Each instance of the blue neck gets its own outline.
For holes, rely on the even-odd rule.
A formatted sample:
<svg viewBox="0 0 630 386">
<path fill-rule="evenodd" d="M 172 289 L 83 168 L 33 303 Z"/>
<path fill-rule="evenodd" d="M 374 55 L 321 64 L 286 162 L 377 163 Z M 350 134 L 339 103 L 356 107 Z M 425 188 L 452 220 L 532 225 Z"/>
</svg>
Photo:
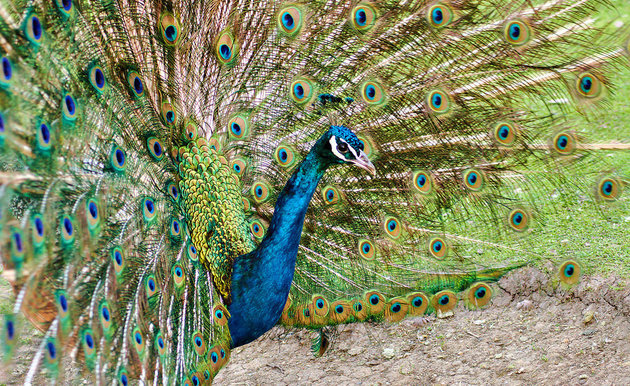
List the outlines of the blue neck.
<svg viewBox="0 0 630 386">
<path fill-rule="evenodd" d="M 274 326 L 280 317 L 292 283 L 304 219 L 312 195 L 330 163 L 317 156 L 325 142 L 320 139 L 288 181 L 277 199 L 273 218 L 265 237 L 257 249 L 246 255 L 239 256 L 233 266 L 231 294 L 232 301 L 228 308 L 231 315 L 229 326 L 234 348 L 246 344 L 256 339 Z"/>
</svg>

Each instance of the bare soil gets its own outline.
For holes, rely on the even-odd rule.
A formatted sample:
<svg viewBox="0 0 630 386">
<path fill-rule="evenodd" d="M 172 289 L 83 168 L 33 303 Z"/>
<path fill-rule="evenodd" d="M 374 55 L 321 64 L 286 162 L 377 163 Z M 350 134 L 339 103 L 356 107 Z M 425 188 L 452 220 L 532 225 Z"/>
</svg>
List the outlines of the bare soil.
<svg viewBox="0 0 630 386">
<path fill-rule="evenodd" d="M 630 385 L 630 291 L 627 279 L 594 277 L 584 278 L 578 286 L 569 291 L 553 287 L 548 279 L 537 270 L 525 269 L 510 275 L 499 282 L 491 305 L 483 310 L 470 311 L 459 305 L 454 316 L 442 319 L 434 317 L 408 319 L 396 324 L 379 324 L 369 323 L 339 326 L 331 330 L 331 346 L 322 358 L 313 357 L 310 347 L 314 332 L 277 327 L 252 344 L 233 350 L 230 363 L 219 374 L 215 381 L 216 385 L 272 385 L 295 384 L 344 385 L 504 384 L 513 385 L 542 384 Z M 38 340 L 34 339 L 32 344 L 22 347 L 10 369 L 0 370 L 0 384 L 20 384 L 29 365 Z M 76 379 L 69 384 L 91 384 L 82 379 L 77 366 L 70 366 L 66 379 Z M 44 378 L 37 378 L 37 383 L 44 382 Z"/>
<path fill-rule="evenodd" d="M 492 305 L 483 310 L 469 311 L 461 305 L 453 317 L 441 319 L 435 317 L 408 319 L 396 324 L 356 324 L 337 327 L 331 346 L 323 357 L 315 358 L 310 351 L 312 332 L 276 328 L 254 343 L 232 351 L 232 359 L 215 380 L 216 384 L 249 385 L 306 384 L 337 385 L 409 385 L 442 384 L 575 385 L 630 385 L 630 294 L 625 281 L 617 278 L 584 278 L 581 284 L 569 292 L 551 289 L 549 281 L 536 270 L 524 270 L 502 279 Z"/>
</svg>

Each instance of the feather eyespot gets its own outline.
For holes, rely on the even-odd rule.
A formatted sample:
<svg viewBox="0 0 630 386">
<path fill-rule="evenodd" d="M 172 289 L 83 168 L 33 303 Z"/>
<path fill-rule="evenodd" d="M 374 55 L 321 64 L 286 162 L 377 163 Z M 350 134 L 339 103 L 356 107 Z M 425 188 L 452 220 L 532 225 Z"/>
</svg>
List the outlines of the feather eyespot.
<svg viewBox="0 0 630 386">
<path fill-rule="evenodd" d="M 19 266 L 23 262 L 25 253 L 22 231 L 17 228 L 12 228 L 11 239 L 11 257 L 15 265 Z"/>
<path fill-rule="evenodd" d="M 177 117 L 177 113 L 172 103 L 164 102 L 161 106 L 161 114 L 163 122 L 168 126 L 174 126 L 176 123 Z"/>
<path fill-rule="evenodd" d="M 468 308 L 472 309 L 481 308 L 485 306 L 490 302 L 492 295 L 492 290 L 487 284 L 483 283 L 476 283 L 471 286 L 466 292 L 464 299 L 466 304 Z"/>
<path fill-rule="evenodd" d="M 193 141 L 197 139 L 198 135 L 198 128 L 195 122 L 191 121 L 188 121 L 184 127 L 183 132 L 184 139 L 187 141 Z"/>
<path fill-rule="evenodd" d="M 278 26 L 281 31 L 289 35 L 296 35 L 301 30 L 303 17 L 300 9 L 295 6 L 290 6 L 281 10 L 278 15 Z"/>
<path fill-rule="evenodd" d="M 193 347 L 197 355 L 201 356 L 205 355 L 207 347 L 206 342 L 201 332 L 197 331 L 193 334 L 192 339 Z"/>
<path fill-rule="evenodd" d="M 433 308 L 437 310 L 438 312 L 445 313 L 454 309 L 457 303 L 457 298 L 456 294 L 452 291 L 448 290 L 443 290 L 433 295 L 431 301 Z"/>
<path fill-rule="evenodd" d="M 451 106 L 451 101 L 449 95 L 445 92 L 440 90 L 436 90 L 429 93 L 426 99 L 426 103 L 429 109 L 433 112 L 439 114 L 445 114 L 450 110 Z"/>
<path fill-rule="evenodd" d="M 360 239 L 358 243 L 358 247 L 360 256 L 364 259 L 370 261 L 374 260 L 376 256 L 376 249 L 374 245 L 371 241 L 364 239 Z"/>
<path fill-rule="evenodd" d="M 412 174 L 412 185 L 414 189 L 420 193 L 425 194 L 430 194 L 433 189 L 433 181 L 432 177 L 430 173 L 425 171 L 417 171 Z"/>
<path fill-rule="evenodd" d="M 126 164 L 126 154 L 124 150 L 117 145 L 113 145 L 111 150 L 109 159 L 109 163 L 112 169 L 117 172 L 124 172 Z"/>
<path fill-rule="evenodd" d="M 130 71 L 127 77 L 127 81 L 130 87 L 132 92 L 135 97 L 141 97 L 143 96 L 145 91 L 143 82 L 139 74 L 135 71 Z"/>
<path fill-rule="evenodd" d="M 311 303 L 312 304 L 315 315 L 321 317 L 326 317 L 328 314 L 330 309 L 328 300 L 324 297 L 321 295 L 313 295 Z"/>
<path fill-rule="evenodd" d="M 111 310 L 108 305 L 106 301 L 103 301 L 99 306 L 99 318 L 104 331 L 107 336 L 111 331 L 110 329 L 112 324 L 112 317 Z"/>
<path fill-rule="evenodd" d="M 4 341 L 10 348 L 15 341 L 16 335 L 16 326 L 15 321 L 13 315 L 4 315 L 4 319 L 3 321 L 4 327 L 3 331 Z"/>
<path fill-rule="evenodd" d="M 144 198 L 141 203 L 141 209 L 143 216 L 144 221 L 147 223 L 152 223 L 152 221 L 156 218 L 157 212 L 155 201 L 151 198 Z"/>
<path fill-rule="evenodd" d="M 264 182 L 257 182 L 252 185 L 251 192 L 254 199 L 257 203 L 262 203 L 266 201 L 270 198 L 270 189 L 268 185 Z"/>
<path fill-rule="evenodd" d="M 228 132 L 231 138 L 236 139 L 242 139 L 246 137 L 248 133 L 249 128 L 248 121 L 244 116 L 237 115 L 230 120 L 228 124 Z"/>
<path fill-rule="evenodd" d="M 531 30 L 529 26 L 524 22 L 520 20 L 514 20 L 507 23 L 504 28 L 504 37 L 507 42 L 515 46 L 522 46 L 528 43 L 532 38 L 531 34 Z"/>
<path fill-rule="evenodd" d="M 151 156 L 154 160 L 159 161 L 163 159 L 165 154 L 165 150 L 163 144 L 158 138 L 154 137 L 149 137 L 147 140 L 147 148 Z"/>
<path fill-rule="evenodd" d="M 496 125 L 492 132 L 494 138 L 497 144 L 506 147 L 511 147 L 514 143 L 516 139 L 517 133 L 516 127 L 512 124 L 507 122 L 503 122 Z"/>
<path fill-rule="evenodd" d="M 305 79 L 298 79 L 291 84 L 290 94 L 294 101 L 299 104 L 304 104 L 311 101 L 316 93 L 314 85 L 309 81 Z"/>
<path fill-rule="evenodd" d="M 57 348 L 55 342 L 54 338 L 49 338 L 45 344 L 46 351 L 45 351 L 47 363 L 50 364 L 56 363 L 58 358 Z"/>
<path fill-rule="evenodd" d="M 383 228 L 387 236 L 393 239 L 398 239 L 401 234 L 402 230 L 402 226 L 399 220 L 395 217 L 391 216 L 386 216 L 383 223 Z"/>
<path fill-rule="evenodd" d="M 34 214 L 31 220 L 32 228 L 32 235 L 33 243 L 36 248 L 40 248 L 43 246 L 45 239 L 44 237 L 45 233 L 44 222 L 41 214 Z"/>
<path fill-rule="evenodd" d="M 13 77 L 13 68 L 11 62 L 8 58 L 3 56 L 0 60 L 0 86 L 5 88 L 9 86 Z"/>
<path fill-rule="evenodd" d="M 553 137 L 551 149 L 556 153 L 561 156 L 565 156 L 573 154 L 577 148 L 577 141 L 575 137 L 572 133 L 566 132 L 560 132 Z"/>
<path fill-rule="evenodd" d="M 430 240 L 428 246 L 428 250 L 430 255 L 439 260 L 443 259 L 447 256 L 449 249 L 448 245 L 444 239 L 440 237 L 435 237 Z"/>
<path fill-rule="evenodd" d="M 99 228 L 101 216 L 98 203 L 94 198 L 87 200 L 85 209 L 86 217 L 88 228 L 91 234 L 94 234 Z"/>
<path fill-rule="evenodd" d="M 386 99 L 386 94 L 382 86 L 376 82 L 370 81 L 364 83 L 361 88 L 361 95 L 363 99 L 367 104 L 374 105 L 379 105 L 384 103 Z"/>
<path fill-rule="evenodd" d="M 127 386 L 129 382 L 128 374 L 127 374 L 126 370 L 122 369 L 121 370 L 119 373 L 118 378 L 119 383 L 123 386 Z"/>
<path fill-rule="evenodd" d="M 558 269 L 558 273 L 560 281 L 563 285 L 573 285 L 578 283 L 581 273 L 581 267 L 579 263 L 573 260 L 568 260 L 563 263 Z"/>
<path fill-rule="evenodd" d="M 123 250 L 120 246 L 113 247 L 110 253 L 110 257 L 114 267 L 114 269 L 117 275 L 121 275 L 119 274 L 123 271 L 125 264 L 125 256 Z"/>
<path fill-rule="evenodd" d="M 72 0 L 55 0 L 58 9 L 63 18 L 66 19 L 72 15 L 74 8 Z"/>
<path fill-rule="evenodd" d="M 147 277 L 145 283 L 145 289 L 147 298 L 149 298 L 156 294 L 158 289 L 157 282 L 155 277 L 156 276 L 152 274 L 148 276 Z"/>
<path fill-rule="evenodd" d="M 322 195 L 323 199 L 326 204 L 331 205 L 337 204 L 340 200 L 340 193 L 337 188 L 336 188 L 332 186 L 325 186 L 322 191 Z"/>
<path fill-rule="evenodd" d="M 187 247 L 187 255 L 190 260 L 194 262 L 197 262 L 199 258 L 198 256 L 198 252 L 195 246 L 190 242 L 189 243 Z"/>
<path fill-rule="evenodd" d="M 4 143 L 4 138 L 6 129 L 7 129 L 4 116 L 1 111 L 0 114 L 0 145 L 1 147 Z"/>
<path fill-rule="evenodd" d="M 133 330 L 132 335 L 132 340 L 135 348 L 138 353 L 139 354 L 143 354 L 145 349 L 145 343 L 144 338 L 142 333 L 138 327 L 137 327 Z"/>
<path fill-rule="evenodd" d="M 178 263 L 173 266 L 172 270 L 172 274 L 174 282 L 177 287 L 181 287 L 185 284 L 186 278 L 184 270 L 181 264 Z"/>
<path fill-rule="evenodd" d="M 614 200 L 620 197 L 622 190 L 622 185 L 618 180 L 613 178 L 608 177 L 600 180 L 597 190 L 597 194 L 599 198 L 610 201 Z"/>
<path fill-rule="evenodd" d="M 290 168 L 296 164 L 296 158 L 295 153 L 289 146 L 283 145 L 279 145 L 274 154 L 275 159 L 282 167 L 286 168 Z"/>
<path fill-rule="evenodd" d="M 227 32 L 223 32 L 219 37 L 216 47 L 216 53 L 220 62 L 224 64 L 232 64 L 235 60 L 238 47 L 236 42 L 233 36 Z"/>
<path fill-rule="evenodd" d="M 155 347 L 157 351 L 159 356 L 163 357 L 166 353 L 166 342 L 163 337 L 161 333 L 158 333 L 155 338 Z"/>
<path fill-rule="evenodd" d="M 159 27 L 162 39 L 167 46 L 174 46 L 178 44 L 181 40 L 181 29 L 179 21 L 172 13 L 165 12 L 161 15 L 160 20 Z"/>
<path fill-rule="evenodd" d="M 337 300 L 331 304 L 330 308 L 332 311 L 331 316 L 330 314 L 332 320 L 337 323 L 342 323 L 347 322 L 349 317 L 353 315 L 352 308 L 348 302 L 344 300 Z"/>
<path fill-rule="evenodd" d="M 480 170 L 474 169 L 469 169 L 463 173 L 462 177 L 463 181 L 465 187 L 470 190 L 476 192 L 480 191 L 484 188 L 485 184 L 485 179 L 484 175 Z"/>
<path fill-rule="evenodd" d="M 515 209 L 510 212 L 508 219 L 508 223 L 511 229 L 518 232 L 522 232 L 528 229 L 530 221 L 530 216 L 522 209 Z"/>
<path fill-rule="evenodd" d="M 383 312 L 385 305 L 385 298 L 380 292 L 374 291 L 370 291 L 366 293 L 364 297 L 366 302 L 369 307 L 369 315 L 377 315 Z"/>
<path fill-rule="evenodd" d="M 252 233 L 257 240 L 262 240 L 265 234 L 265 228 L 261 220 L 257 219 L 253 219 L 250 223 L 250 229 Z"/>
<path fill-rule="evenodd" d="M 389 322 L 397 322 L 405 318 L 409 309 L 409 305 L 406 299 L 401 297 L 391 299 L 387 304 L 385 308 L 385 319 Z"/>
<path fill-rule="evenodd" d="M 37 14 L 30 14 L 26 19 L 25 27 L 24 28 L 24 32 L 27 38 L 33 45 L 37 47 L 42 43 L 44 34 L 43 33 L 43 27 L 40 19 Z"/>
<path fill-rule="evenodd" d="M 62 107 L 62 112 L 64 120 L 69 121 L 74 121 L 77 117 L 77 106 L 74 98 L 70 94 L 66 94 L 63 98 L 61 103 Z"/>
<path fill-rule="evenodd" d="M 41 151 L 44 154 L 48 154 L 52 148 L 52 133 L 49 125 L 45 122 L 41 122 L 37 129 L 37 149 Z"/>
<path fill-rule="evenodd" d="M 67 294 L 66 292 L 62 290 L 58 290 L 55 294 L 56 302 L 57 306 L 58 314 L 62 319 L 67 317 L 69 314 L 69 306 Z"/>
<path fill-rule="evenodd" d="M 230 317 L 230 315 L 226 308 L 221 304 L 216 304 L 213 308 L 214 322 L 221 326 L 225 326 L 227 324 L 228 320 Z"/>
<path fill-rule="evenodd" d="M 372 28 L 375 24 L 376 20 L 376 11 L 370 4 L 366 3 L 362 3 L 353 8 L 351 15 L 351 20 L 353 27 L 359 31 L 363 32 L 367 31 Z"/>
<path fill-rule="evenodd" d="M 243 176 L 247 167 L 247 163 L 245 159 L 239 157 L 239 158 L 234 159 L 231 163 L 231 168 L 234 173 L 240 177 Z"/>
<path fill-rule="evenodd" d="M 604 88 L 603 82 L 595 75 L 590 73 L 582 73 L 577 79 L 576 89 L 577 89 L 579 95 L 585 98 L 591 99 L 596 98 L 602 95 Z"/>
<path fill-rule="evenodd" d="M 424 293 L 418 292 L 416 293 L 412 293 L 407 296 L 407 300 L 409 305 L 409 313 L 412 315 L 417 316 L 425 314 L 428 308 L 429 302 L 428 297 Z"/>
<path fill-rule="evenodd" d="M 178 202 L 180 197 L 180 192 L 177 183 L 173 181 L 169 181 L 166 186 L 166 190 L 169 196 L 176 202 Z"/>
<path fill-rule="evenodd" d="M 82 344 L 85 356 L 90 357 L 94 354 L 95 350 L 95 343 L 94 336 L 92 332 L 89 328 L 85 328 L 82 334 Z"/>
<path fill-rule="evenodd" d="M 431 25 L 435 28 L 444 28 L 450 24 L 454 16 L 453 11 L 451 8 L 443 4 L 437 4 L 431 7 L 430 7 L 427 13 L 427 19 Z"/>
<path fill-rule="evenodd" d="M 106 84 L 106 80 L 103 69 L 102 67 L 95 65 L 90 67 L 88 73 L 89 77 L 89 81 L 92 86 L 98 93 L 102 93 L 105 89 Z"/>
<path fill-rule="evenodd" d="M 70 216 L 66 215 L 62 217 L 60 225 L 62 238 L 61 239 L 63 245 L 68 246 L 74 242 L 75 238 L 75 232 L 73 222 Z"/>
<path fill-rule="evenodd" d="M 181 235 L 181 226 L 180 222 L 176 219 L 172 217 L 169 230 L 170 236 L 173 239 L 178 239 Z"/>
</svg>

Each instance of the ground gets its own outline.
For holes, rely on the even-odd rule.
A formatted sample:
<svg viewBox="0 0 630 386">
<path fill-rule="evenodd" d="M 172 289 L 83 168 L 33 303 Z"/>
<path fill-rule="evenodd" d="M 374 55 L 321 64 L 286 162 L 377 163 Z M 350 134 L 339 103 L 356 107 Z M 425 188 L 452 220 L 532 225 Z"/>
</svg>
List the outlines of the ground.
<svg viewBox="0 0 630 386">
<path fill-rule="evenodd" d="M 483 310 L 469 311 L 460 306 L 454 317 L 442 319 L 436 317 L 409 319 L 397 324 L 361 324 L 338 327 L 330 348 L 323 357 L 315 358 L 310 352 L 312 333 L 275 328 L 255 343 L 233 350 L 230 364 L 219 374 L 215 384 L 267 385 L 286 384 L 320 384 L 325 385 L 368 384 L 390 384 L 399 385 L 422 384 L 630 384 L 630 291 L 622 279 L 594 277 L 588 278 L 571 291 L 553 290 L 544 275 L 534 270 L 524 270 L 500 280 L 492 305 Z"/>
<path fill-rule="evenodd" d="M 630 384 L 630 287 L 628 279 L 595 276 L 583 278 L 580 284 L 568 291 L 554 285 L 548 276 L 535 269 L 524 269 L 507 276 L 494 286 L 495 294 L 491 305 L 482 310 L 469 311 L 460 303 L 454 316 L 442 319 L 432 317 L 408 319 L 396 324 L 380 324 L 370 323 L 339 326 L 332 333 L 330 347 L 323 357 L 315 358 L 310 351 L 312 332 L 277 327 L 252 344 L 233 350 L 230 363 L 218 374 L 216 385 L 267 385 L 300 384 L 336 385 L 357 384 L 375 385 L 446 384 L 585 384 L 618 385 Z M 0 384 L 20 385 L 40 340 L 23 335 L 23 343 L 10 370 L 0 370 Z M 66 384 L 91 384 L 81 378 L 80 365 L 67 365 Z M 8 287 L 0 290 L 0 297 L 8 297 Z M 36 378 L 36 384 L 46 383 L 44 378 Z"/>
</svg>

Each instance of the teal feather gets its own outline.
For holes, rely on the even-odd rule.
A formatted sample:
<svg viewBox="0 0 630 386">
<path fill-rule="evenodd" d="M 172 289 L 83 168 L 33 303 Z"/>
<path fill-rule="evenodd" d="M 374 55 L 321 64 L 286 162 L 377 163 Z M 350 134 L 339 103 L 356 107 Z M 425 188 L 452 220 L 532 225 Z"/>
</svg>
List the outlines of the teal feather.
<svg viewBox="0 0 630 386">
<path fill-rule="evenodd" d="M 591 18 L 608 4 L 604 0 L 515 1 L 315 1 L 295 3 L 277 1 L 143 2 L 84 0 L 0 0 L 0 248 L 3 273 L 16 289 L 15 308 L 2 319 L 1 348 L 10 362 L 20 331 L 18 312 L 44 333 L 24 382 L 31 382 L 40 371 L 62 380 L 67 359 L 83 361 L 94 382 L 154 382 L 167 384 L 209 382 L 229 360 L 231 348 L 254 340 L 277 323 L 320 330 L 312 350 L 321 356 L 330 342 L 325 327 L 346 323 L 393 321 L 426 314 L 450 315 L 460 300 L 470 309 L 489 306 L 494 283 L 510 271 L 532 265 L 548 270 L 565 289 L 577 285 L 585 267 L 571 256 L 541 255 L 529 249 L 530 237 L 547 229 L 549 216 L 560 216 L 579 199 L 612 219 L 627 212 L 627 169 L 616 169 L 589 147 L 590 128 L 576 127 L 573 110 L 587 117 L 598 115 L 613 87 L 614 73 L 628 66 L 627 36 L 593 27 Z M 541 200 L 552 193 L 558 200 Z"/>
</svg>

